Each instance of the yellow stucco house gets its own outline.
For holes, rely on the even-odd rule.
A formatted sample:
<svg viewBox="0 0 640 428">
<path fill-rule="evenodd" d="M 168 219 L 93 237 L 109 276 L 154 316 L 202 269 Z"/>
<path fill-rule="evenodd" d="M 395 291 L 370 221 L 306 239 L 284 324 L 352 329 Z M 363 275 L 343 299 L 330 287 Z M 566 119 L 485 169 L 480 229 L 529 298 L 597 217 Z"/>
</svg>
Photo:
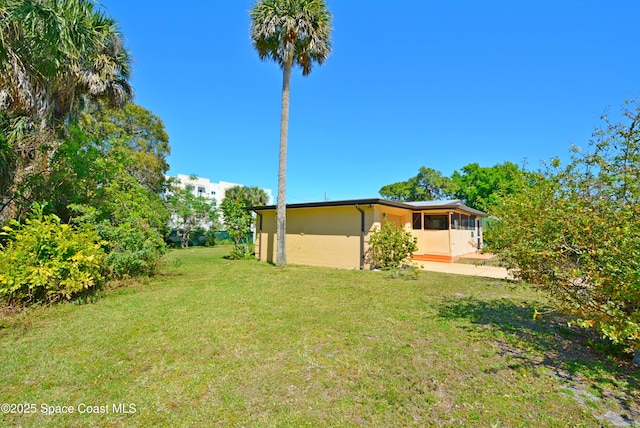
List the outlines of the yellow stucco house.
<svg viewBox="0 0 640 428">
<path fill-rule="evenodd" d="M 288 263 L 352 269 L 370 269 L 365 257 L 368 247 L 369 236 L 376 228 L 380 228 L 384 221 L 390 221 L 411 232 L 417 239 L 418 250 L 413 259 L 448 262 L 453 262 L 463 255 L 479 251 L 482 247 L 482 217 L 488 216 L 484 212 L 467 207 L 461 200 L 434 201 L 401 203 L 382 199 L 360 199 L 352 200 L 291 204 L 287 205 L 287 225 L 286 250 Z M 275 263 L 277 242 L 276 231 L 276 207 L 272 205 L 249 208 L 256 213 L 256 234 L 255 247 L 257 259 Z"/>
</svg>

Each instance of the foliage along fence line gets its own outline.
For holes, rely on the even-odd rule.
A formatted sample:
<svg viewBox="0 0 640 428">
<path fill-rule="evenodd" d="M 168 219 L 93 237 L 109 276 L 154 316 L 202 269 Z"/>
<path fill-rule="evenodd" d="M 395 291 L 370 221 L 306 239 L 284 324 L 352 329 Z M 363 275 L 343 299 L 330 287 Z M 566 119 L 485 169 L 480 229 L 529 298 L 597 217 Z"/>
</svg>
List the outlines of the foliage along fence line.
<svg viewBox="0 0 640 428">
<path fill-rule="evenodd" d="M 189 246 L 213 246 L 223 244 L 231 244 L 233 241 L 228 231 L 224 230 L 212 231 L 208 231 L 201 229 L 190 234 Z M 174 228 L 165 238 L 165 242 L 172 247 L 180 247 L 181 242 L 181 238 L 176 230 Z M 241 239 L 240 244 L 249 244 L 253 243 L 253 235 Z"/>
</svg>

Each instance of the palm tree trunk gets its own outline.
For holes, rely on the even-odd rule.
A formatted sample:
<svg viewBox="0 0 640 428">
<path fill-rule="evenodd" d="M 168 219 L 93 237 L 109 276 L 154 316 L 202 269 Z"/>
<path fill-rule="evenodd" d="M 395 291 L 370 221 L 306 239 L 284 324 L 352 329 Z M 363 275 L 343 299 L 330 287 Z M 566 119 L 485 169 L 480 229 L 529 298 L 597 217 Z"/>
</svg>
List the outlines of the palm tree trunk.
<svg viewBox="0 0 640 428">
<path fill-rule="evenodd" d="M 279 154 L 278 187 L 276 221 L 277 243 L 277 249 L 276 266 L 282 266 L 286 265 L 286 172 L 287 150 L 289 112 L 290 88 L 291 73 L 293 64 L 293 55 L 291 52 L 290 59 L 284 64 L 283 71 L 282 104 L 281 111 L 281 124 Z"/>
</svg>

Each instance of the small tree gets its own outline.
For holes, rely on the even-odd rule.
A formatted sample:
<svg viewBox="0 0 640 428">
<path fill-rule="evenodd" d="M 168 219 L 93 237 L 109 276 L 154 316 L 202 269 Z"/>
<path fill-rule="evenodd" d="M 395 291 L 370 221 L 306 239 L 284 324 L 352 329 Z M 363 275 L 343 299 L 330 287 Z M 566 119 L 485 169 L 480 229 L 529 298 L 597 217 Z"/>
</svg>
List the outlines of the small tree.
<svg viewBox="0 0 640 428">
<path fill-rule="evenodd" d="M 417 249 L 417 240 L 410 232 L 402 230 L 395 224 L 391 222 L 385 221 L 381 229 L 375 229 L 369 241 L 369 247 L 368 254 L 370 263 L 375 267 L 385 270 L 398 270 L 404 267 L 410 266 L 410 260 L 412 255 Z"/>
<path fill-rule="evenodd" d="M 190 237 L 191 233 L 200 227 L 209 226 L 216 223 L 218 215 L 215 205 L 215 201 L 210 201 L 201 196 L 195 196 L 190 186 L 181 187 L 175 183 L 170 183 L 170 192 L 167 198 L 167 204 L 172 216 L 171 220 L 180 238 L 182 248 L 188 247 Z"/>
<path fill-rule="evenodd" d="M 540 172 L 532 187 L 524 186 L 520 192 L 502 200 L 493 212 L 499 219 L 490 231 L 493 251 L 498 252 L 517 277 L 549 293 L 561 309 L 574 316 L 580 325 L 596 328 L 601 334 L 616 343 L 625 343 L 640 349 L 640 214 L 640 108 L 635 102 L 634 107 L 623 111 L 627 123 L 611 123 L 604 117 L 606 127 L 595 132 L 588 154 L 575 147 L 571 163 L 563 168 L 556 159 L 550 169 Z"/>
<path fill-rule="evenodd" d="M 243 201 L 231 198 L 225 198 L 221 204 L 220 208 L 222 212 L 225 227 L 236 248 L 247 238 L 250 236 L 251 232 L 250 228 L 252 219 L 251 215 L 245 210 L 246 205 Z"/>
<path fill-rule="evenodd" d="M 234 243 L 234 250 L 232 254 L 232 258 L 245 258 L 249 253 L 246 247 L 242 247 L 241 243 L 251 235 L 251 226 L 253 219 L 252 215 L 246 208 L 250 206 L 262 205 L 267 203 L 268 198 L 264 190 L 257 187 L 250 187 L 236 186 L 226 191 L 225 198 L 221 204 L 220 208 L 223 216 L 225 227 Z"/>
</svg>

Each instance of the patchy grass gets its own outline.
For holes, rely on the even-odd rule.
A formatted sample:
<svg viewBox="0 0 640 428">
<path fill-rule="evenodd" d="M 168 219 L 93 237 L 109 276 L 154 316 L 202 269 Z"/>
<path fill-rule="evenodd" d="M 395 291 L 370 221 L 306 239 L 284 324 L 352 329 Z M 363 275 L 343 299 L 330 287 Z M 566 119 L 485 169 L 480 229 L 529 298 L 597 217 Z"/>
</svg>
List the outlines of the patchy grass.
<svg viewBox="0 0 640 428">
<path fill-rule="evenodd" d="M 14 403 L 23 413 L 0 413 L 0 426 L 365 426 L 597 426 L 630 421 L 637 417 L 638 381 L 626 357 L 607 357 L 584 346 L 592 337 L 567 327 L 558 316 L 533 320 L 534 309 L 547 310 L 542 297 L 504 281 L 421 272 L 417 280 L 390 279 L 379 273 L 292 266 L 281 269 L 253 261 L 231 261 L 223 258 L 227 249 L 197 249 L 170 251 L 162 275 L 144 283 L 129 283 L 85 305 L 65 304 L 16 315 L 0 329 L 0 380 L 3 403 Z M 43 415 L 46 406 L 72 406 L 74 414 Z"/>
</svg>

